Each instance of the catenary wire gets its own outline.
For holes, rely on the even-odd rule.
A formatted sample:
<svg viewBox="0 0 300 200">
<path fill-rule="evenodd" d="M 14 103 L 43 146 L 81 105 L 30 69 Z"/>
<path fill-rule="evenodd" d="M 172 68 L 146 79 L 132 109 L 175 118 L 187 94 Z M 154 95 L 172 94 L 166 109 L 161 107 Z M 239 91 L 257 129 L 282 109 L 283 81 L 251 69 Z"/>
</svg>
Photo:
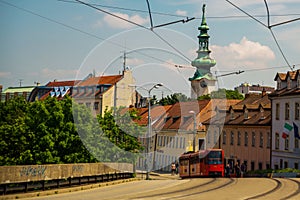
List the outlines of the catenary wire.
<svg viewBox="0 0 300 200">
<path fill-rule="evenodd" d="M 144 10 L 128 8 L 121 7 L 115 6 L 111 6 L 99 4 L 91 3 L 91 5 L 98 7 L 108 8 L 112 9 L 129 11 L 136 12 L 144 13 L 148 13 L 148 11 Z M 207 16 L 206 18 L 215 19 L 219 19 L 236 18 L 248 18 L 248 16 L 240 15 L 236 15 L 234 16 Z M 183 15 L 179 15 L 175 14 L 167 13 L 152 11 L 151 13 L 153 14 L 165 16 L 178 17 L 182 18 L 183 17 L 185 18 L 189 16 Z M 279 17 L 294 16 L 299 16 L 300 14 L 294 13 L 290 13 L 292 14 L 274 14 L 269 16 Z M 58 1 L 70 3 L 79 3 L 71 0 L 70 0 L 56 0 Z M 260 18 L 264 18 L 268 16 L 264 15 L 252 15 L 255 17 Z M 200 17 L 195 17 L 195 19 L 203 19 Z"/>
<path fill-rule="evenodd" d="M 116 15 L 112 13 L 96 7 L 91 5 L 88 3 L 83 2 L 79 0 L 75 0 L 75 1 L 79 2 L 84 5 L 88 6 L 92 8 L 105 13 L 118 18 L 127 22 L 135 25 L 145 29 L 148 30 L 152 31 L 158 38 L 164 42 L 170 47 L 174 50 L 179 54 L 186 58 L 188 61 L 192 61 L 180 51 L 178 49 L 165 39 L 159 34 L 156 32 L 152 30 L 152 26 L 150 29 L 142 25 L 138 24 L 134 22 L 121 17 Z"/>
<path fill-rule="evenodd" d="M 270 31 L 273 38 L 282 56 L 290 69 L 293 70 L 293 69 L 290 65 L 287 59 L 278 42 L 276 37 L 273 32 L 271 28 L 273 27 L 270 25 L 269 24 L 269 15 L 268 6 L 266 0 L 264 0 L 267 10 L 268 18 L 268 25 L 266 25 L 252 16 L 252 15 L 249 14 L 239 7 L 231 2 L 232 1 L 226 0 L 224 0 L 245 14 L 259 23 L 265 27 Z M 290 19 L 289 22 L 292 22 Z M 293 21 L 295 21 L 294 19 Z M 282 22 L 281 24 L 283 24 Z"/>
<path fill-rule="evenodd" d="M 103 41 L 105 41 L 111 44 L 119 47 L 125 49 L 131 50 L 131 49 L 120 44 L 106 39 L 90 33 L 79 29 L 75 27 L 71 26 L 61 22 L 42 15 L 27 9 L 23 8 L 20 7 L 8 2 L 1 0 L 0 1 L 0 2 L 7 5 L 15 8 L 22 11 L 33 15 L 39 17 L 52 23 L 54 23 L 62 26 L 89 36 L 100 40 Z M 168 64 L 171 66 L 174 66 L 174 63 L 171 63 L 166 60 L 161 59 L 157 57 L 152 56 L 145 53 L 134 51 L 134 52 L 147 57 L 150 58 L 154 59 L 154 60 Z"/>
</svg>

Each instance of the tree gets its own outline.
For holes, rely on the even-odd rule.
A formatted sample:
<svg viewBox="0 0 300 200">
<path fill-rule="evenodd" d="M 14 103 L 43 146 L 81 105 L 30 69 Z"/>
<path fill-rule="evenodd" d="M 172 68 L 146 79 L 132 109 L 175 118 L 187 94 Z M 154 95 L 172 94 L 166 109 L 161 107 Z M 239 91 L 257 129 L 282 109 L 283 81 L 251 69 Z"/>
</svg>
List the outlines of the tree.
<svg viewBox="0 0 300 200">
<path fill-rule="evenodd" d="M 243 95 L 238 92 L 239 91 L 233 90 L 220 89 L 217 91 L 212 91 L 211 94 L 203 95 L 199 97 L 198 96 L 198 100 L 209 99 L 226 99 L 224 98 L 229 99 L 243 99 L 244 97 Z"/>
<path fill-rule="evenodd" d="M 100 125 L 102 131 L 104 135 L 110 142 L 109 148 L 106 148 L 107 154 L 110 154 L 110 159 L 114 161 L 131 162 L 133 161 L 134 155 L 136 152 L 140 152 L 143 148 L 142 144 L 138 140 L 139 136 L 140 136 L 146 132 L 144 128 L 139 126 L 134 120 L 138 119 L 138 115 L 136 109 L 129 110 L 128 112 L 124 112 L 125 108 L 117 108 L 115 113 L 111 110 L 106 109 L 103 116 L 98 116 L 98 121 Z"/>
<path fill-rule="evenodd" d="M 159 102 L 159 104 L 164 106 L 165 105 L 172 105 L 178 102 L 185 102 L 190 100 L 187 96 L 181 93 L 176 93 L 169 95 L 166 97 L 162 98 Z"/>
</svg>

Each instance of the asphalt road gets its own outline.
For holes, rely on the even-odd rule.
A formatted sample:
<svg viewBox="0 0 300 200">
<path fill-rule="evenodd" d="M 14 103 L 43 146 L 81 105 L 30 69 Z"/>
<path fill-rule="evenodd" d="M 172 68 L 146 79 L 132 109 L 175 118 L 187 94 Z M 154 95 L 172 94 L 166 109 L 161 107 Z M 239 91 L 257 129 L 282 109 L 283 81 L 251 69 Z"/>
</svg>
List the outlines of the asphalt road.
<svg viewBox="0 0 300 200">
<path fill-rule="evenodd" d="M 227 199 L 233 200 L 240 199 L 261 199 L 266 200 L 289 199 L 300 200 L 300 178 L 291 179 L 279 178 L 274 179 L 264 178 L 198 178 L 181 180 L 174 176 L 162 176 L 155 180 L 143 180 L 123 183 L 116 185 L 107 186 L 98 188 L 68 193 L 49 195 L 51 196 L 43 196 L 29 199 L 34 200 L 113 200 L 160 200 L 165 200 L 170 199 L 174 200 L 189 199 L 216 199 L 220 200 Z"/>
</svg>

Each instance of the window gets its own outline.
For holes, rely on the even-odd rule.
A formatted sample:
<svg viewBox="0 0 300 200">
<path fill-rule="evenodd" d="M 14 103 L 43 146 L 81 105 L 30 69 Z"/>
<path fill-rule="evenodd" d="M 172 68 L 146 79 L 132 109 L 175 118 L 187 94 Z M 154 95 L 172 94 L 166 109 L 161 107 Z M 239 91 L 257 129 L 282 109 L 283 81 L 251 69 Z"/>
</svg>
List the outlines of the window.
<svg viewBox="0 0 300 200">
<path fill-rule="evenodd" d="M 271 139 L 270 134 L 268 131 L 267 136 L 267 145 L 266 143 L 267 148 L 270 148 Z"/>
<path fill-rule="evenodd" d="M 299 167 L 298 163 L 294 163 L 294 169 L 299 169 Z"/>
<path fill-rule="evenodd" d="M 288 168 L 288 161 L 285 161 L 284 164 L 284 168 Z"/>
<path fill-rule="evenodd" d="M 223 144 L 226 144 L 226 133 L 227 132 L 223 131 Z"/>
<path fill-rule="evenodd" d="M 279 120 L 280 118 L 280 104 L 278 103 L 276 103 L 276 120 Z"/>
<path fill-rule="evenodd" d="M 245 139 L 244 137 L 245 141 L 245 146 L 248 146 L 248 134 L 249 133 L 245 132 Z"/>
<path fill-rule="evenodd" d="M 295 139 L 294 142 L 295 140 L 294 148 L 299 148 L 299 139 L 295 138 Z"/>
<path fill-rule="evenodd" d="M 256 142 L 255 138 L 256 136 L 254 132 L 252 132 L 252 147 L 255 147 L 255 142 Z"/>
<path fill-rule="evenodd" d="M 251 171 L 254 171 L 255 169 L 255 162 L 253 160 L 251 163 Z"/>
<path fill-rule="evenodd" d="M 285 120 L 289 120 L 289 111 L 290 107 L 289 109 L 289 103 L 285 103 Z"/>
<path fill-rule="evenodd" d="M 289 150 L 289 137 L 288 135 L 285 139 L 285 150 Z"/>
<path fill-rule="evenodd" d="M 259 169 L 260 170 L 262 170 L 263 166 L 262 168 L 263 164 L 260 162 L 258 163 Z"/>
<path fill-rule="evenodd" d="M 234 133 L 235 132 L 231 131 L 230 140 L 230 144 L 233 145 L 234 143 Z"/>
<path fill-rule="evenodd" d="M 237 145 L 240 145 L 241 143 L 241 134 L 238 130 L 238 138 Z"/>
<path fill-rule="evenodd" d="M 295 120 L 299 120 L 300 111 L 299 104 L 297 101 L 295 104 Z"/>
<path fill-rule="evenodd" d="M 279 149 L 279 133 L 276 133 L 275 136 L 275 149 Z"/>
<path fill-rule="evenodd" d="M 86 105 L 87 108 L 90 108 L 91 107 L 91 103 L 89 102 L 87 102 Z"/>
<path fill-rule="evenodd" d="M 94 110 L 98 110 L 99 108 L 99 102 L 94 102 Z"/>
<path fill-rule="evenodd" d="M 264 133 L 260 132 L 260 147 L 263 147 L 263 134 Z"/>
</svg>

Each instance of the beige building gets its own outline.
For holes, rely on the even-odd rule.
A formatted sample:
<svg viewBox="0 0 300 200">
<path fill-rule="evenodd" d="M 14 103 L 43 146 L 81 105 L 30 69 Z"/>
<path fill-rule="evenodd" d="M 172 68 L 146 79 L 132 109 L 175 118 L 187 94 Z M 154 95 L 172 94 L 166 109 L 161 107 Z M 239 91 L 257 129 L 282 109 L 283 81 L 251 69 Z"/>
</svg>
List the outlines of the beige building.
<svg viewBox="0 0 300 200">
<path fill-rule="evenodd" d="M 134 85 L 135 81 L 130 70 L 124 70 L 122 74 L 118 75 L 100 76 L 89 75 L 88 77 L 83 80 L 69 81 L 56 81 L 50 82 L 44 86 L 39 86 L 35 87 L 30 96 L 28 101 L 43 100 L 49 96 L 54 97 L 59 99 L 64 98 L 65 95 L 68 95 L 73 98 L 75 102 L 86 105 L 88 107 L 92 110 L 93 114 L 103 114 L 106 108 L 110 109 L 110 108 L 123 106 L 125 107 L 134 106 L 139 96 L 137 94 L 134 87 L 130 87 L 130 85 Z"/>
<path fill-rule="evenodd" d="M 123 106 L 125 107 L 134 106 L 136 103 L 136 95 L 134 87 L 130 86 L 135 84 L 135 81 L 130 70 L 126 70 L 120 75 L 104 76 L 96 77 L 92 76 L 80 82 L 76 85 L 73 88 L 72 98 L 79 104 L 84 104 L 88 107 L 90 107 L 94 114 L 103 114 L 106 108 L 110 109 L 110 108 Z"/>
<path fill-rule="evenodd" d="M 215 108 L 218 106 L 231 106 L 241 101 L 239 100 L 222 100 L 216 99 L 214 100 L 205 100 L 186 102 L 180 102 L 173 105 L 163 106 L 155 106 L 151 108 L 152 130 L 150 145 L 150 156 L 149 154 L 151 170 L 157 170 L 170 171 L 170 166 L 172 162 L 178 161 L 178 157 L 185 152 L 192 151 L 194 147 L 196 151 L 202 149 L 208 149 L 206 135 L 206 126 L 201 123 L 208 120 L 215 114 Z M 147 126 L 148 113 L 148 109 L 142 108 L 138 110 L 142 119 L 137 122 L 141 125 Z M 137 168 L 141 169 L 145 169 L 145 157 L 138 159 Z M 147 149 L 147 137 L 140 139 Z"/>
</svg>

